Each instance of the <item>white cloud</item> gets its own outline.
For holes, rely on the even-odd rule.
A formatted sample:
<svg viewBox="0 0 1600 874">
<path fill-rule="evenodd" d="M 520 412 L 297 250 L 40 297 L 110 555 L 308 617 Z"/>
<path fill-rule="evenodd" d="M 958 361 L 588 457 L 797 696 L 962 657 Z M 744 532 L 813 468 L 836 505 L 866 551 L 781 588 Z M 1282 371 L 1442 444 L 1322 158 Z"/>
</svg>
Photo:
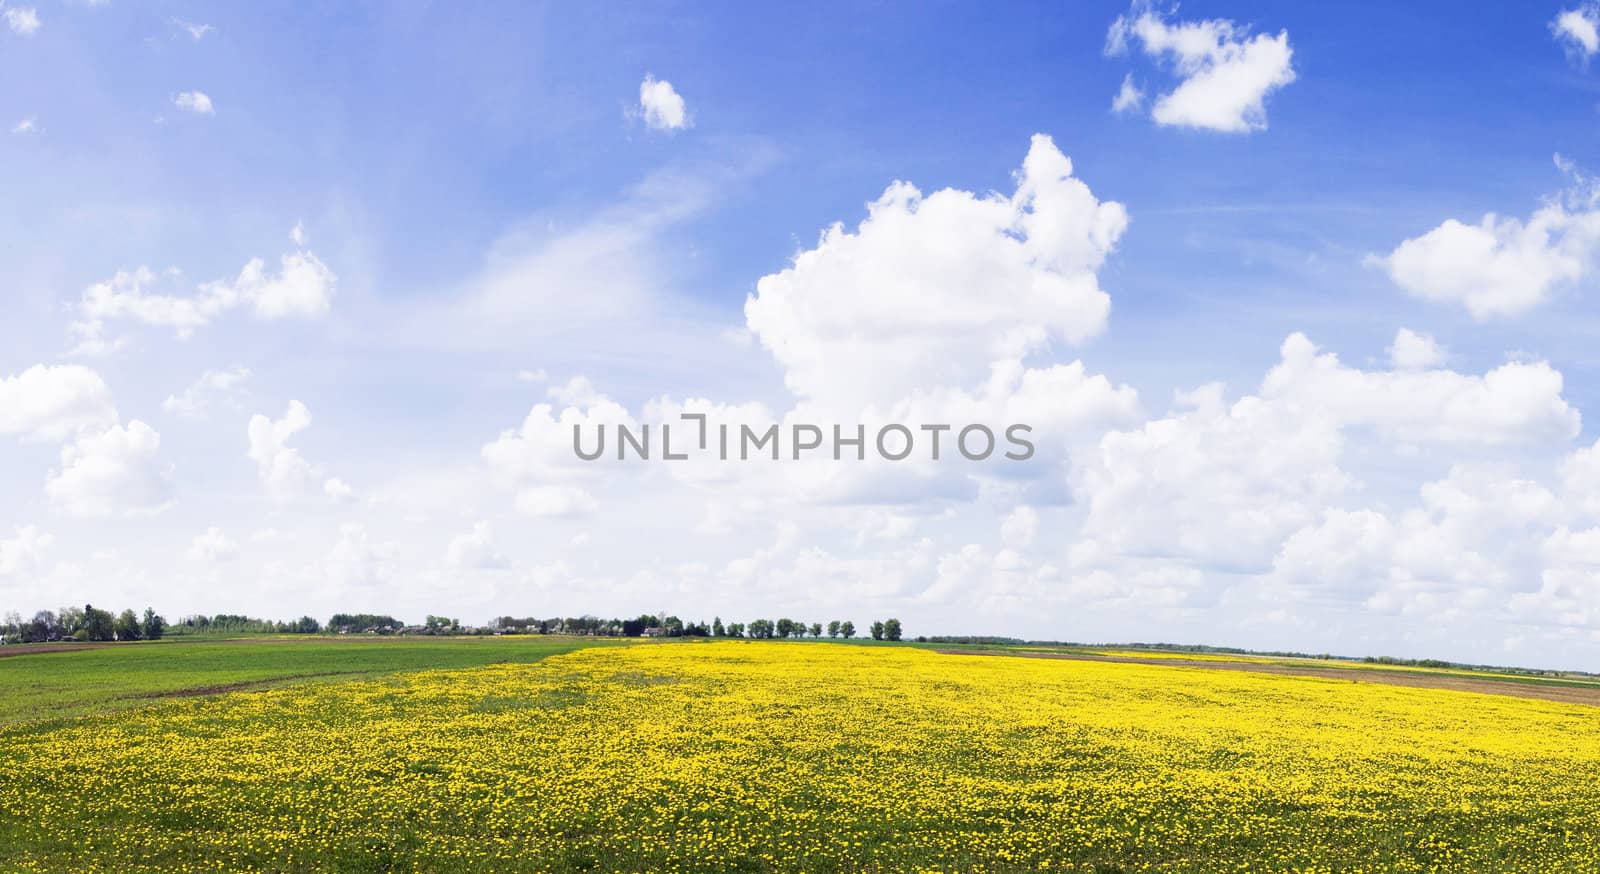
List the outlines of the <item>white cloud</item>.
<svg viewBox="0 0 1600 874">
<path fill-rule="evenodd" d="M 1134 81 L 1133 76 L 1130 72 L 1125 77 L 1118 92 L 1114 97 L 1111 104 L 1111 111 L 1116 114 L 1122 114 L 1127 112 L 1136 111 L 1142 106 L 1145 96 L 1144 92 Z"/>
<path fill-rule="evenodd" d="M 214 107 L 211 98 L 203 92 L 197 91 L 185 91 L 174 95 L 173 102 L 179 109 L 196 114 L 205 115 L 214 115 Z"/>
<path fill-rule="evenodd" d="M 1392 552 L 1397 535 L 1395 527 L 1384 514 L 1371 510 L 1348 511 L 1332 507 L 1325 511 L 1319 520 L 1295 532 L 1286 539 L 1273 562 L 1274 571 L 1284 580 L 1319 589 L 1342 591 L 1360 597 L 1368 595 L 1388 578 L 1392 559 Z"/>
<path fill-rule="evenodd" d="M 1079 342 L 1103 330 L 1111 298 L 1100 289 L 1095 273 L 1128 224 L 1121 204 L 1098 201 L 1085 184 L 1072 176 L 1072 163 L 1046 135 L 1035 135 L 1011 197 L 945 189 L 925 196 L 909 183 L 896 182 L 868 207 L 869 214 L 852 233 L 837 224 L 825 232 L 815 248 L 798 254 L 790 268 L 762 278 L 744 307 L 749 328 L 784 369 L 786 384 L 803 399 L 847 405 L 898 401 L 917 389 L 974 386 L 983 382 L 996 362 L 1021 358 L 1055 341 Z"/>
<path fill-rule="evenodd" d="M 39 130 L 35 116 L 29 116 L 16 123 L 10 131 L 14 134 L 30 134 L 37 133 Z"/>
<path fill-rule="evenodd" d="M 1081 457 L 1074 473 L 1075 494 L 1088 509 L 1074 554 L 1083 565 L 1094 566 L 1128 556 L 1178 561 L 1227 572 L 1262 572 L 1288 536 L 1313 524 L 1361 484 L 1342 466 L 1347 443 L 1377 440 L 1391 453 L 1397 443 L 1466 447 L 1561 445 L 1579 432 L 1580 416 L 1561 396 L 1563 377 L 1544 363 L 1509 363 L 1478 377 L 1445 370 L 1364 371 L 1348 367 L 1298 333 L 1283 342 L 1280 361 L 1266 376 L 1258 393 L 1226 405 L 1221 386 L 1211 385 L 1182 399 L 1187 408 L 1133 430 L 1111 432 L 1101 439 L 1097 453 Z"/>
<path fill-rule="evenodd" d="M 453 566 L 464 569 L 495 570 L 502 570 L 510 567 L 510 561 L 495 549 L 492 526 L 486 521 L 477 521 L 471 531 L 454 537 L 447 548 L 446 559 Z"/>
<path fill-rule="evenodd" d="M 203 417 L 214 402 L 223 401 L 237 407 L 237 391 L 251 376 L 249 369 L 240 367 L 227 370 L 208 370 L 180 394 L 168 396 L 162 405 L 163 411 L 191 418 Z"/>
<path fill-rule="evenodd" d="M 208 24 L 190 22 L 175 18 L 171 20 L 175 26 L 186 33 L 194 41 L 199 41 L 209 33 L 213 32 L 215 28 Z"/>
<path fill-rule="evenodd" d="M 1408 370 L 1432 368 L 1444 363 L 1448 352 L 1429 335 L 1416 332 L 1402 327 L 1398 331 L 1394 340 L 1388 350 L 1391 363 L 1395 368 Z"/>
<path fill-rule="evenodd" d="M 249 302 L 258 318 L 275 319 L 290 317 L 314 317 L 327 313 L 337 278 L 324 263 L 308 250 L 281 256 L 279 273 L 267 274 L 263 259 L 254 259 L 247 264 L 233 283 L 232 292 L 241 300 Z"/>
<path fill-rule="evenodd" d="M 1262 397 L 1308 418 L 1323 418 L 1340 427 L 1372 427 L 1395 441 L 1493 445 L 1566 441 L 1578 435 L 1581 416 L 1562 396 L 1564 377 L 1545 362 L 1515 362 L 1502 365 L 1478 377 L 1447 370 L 1370 372 L 1344 366 L 1333 353 L 1323 353 L 1302 334 L 1293 334 L 1281 346 L 1282 361 L 1268 373 L 1262 387 Z"/>
<path fill-rule="evenodd" d="M 34 572 L 42 567 L 45 555 L 55 542 L 53 537 L 34 526 L 29 525 L 17 528 L 12 538 L 0 540 L 0 579 L 20 577 Z"/>
<path fill-rule="evenodd" d="M 1588 3 L 1574 9 L 1564 10 L 1550 23 L 1551 32 L 1571 57 L 1581 62 L 1585 62 L 1600 50 L 1600 4 Z"/>
<path fill-rule="evenodd" d="M 81 310 L 88 322 L 96 327 L 108 320 L 127 319 L 150 325 L 171 328 L 181 337 L 187 337 L 220 314 L 235 306 L 237 302 L 226 287 L 215 285 L 202 286 L 202 293 L 191 298 L 149 293 L 145 290 L 159 279 L 147 266 L 130 271 L 119 271 L 111 279 L 91 285 L 85 290 L 81 304 Z M 174 277 L 179 274 L 169 270 L 165 276 Z"/>
<path fill-rule="evenodd" d="M 1182 81 L 1172 91 L 1157 97 L 1150 115 L 1158 124 L 1240 133 L 1266 129 L 1265 99 L 1273 92 L 1296 80 L 1287 32 L 1251 35 L 1249 29 L 1221 19 L 1169 24 L 1163 15 L 1136 1 L 1131 12 L 1115 19 L 1108 32 L 1106 54 L 1124 55 L 1131 39 L 1138 42 L 1148 57 L 1169 63 Z M 1125 79 L 1122 93 L 1127 93 L 1130 81 Z"/>
<path fill-rule="evenodd" d="M 15 376 L 0 378 L 0 436 L 18 436 L 32 440 L 63 440 L 81 430 L 108 426 L 117 422 L 118 418 L 108 387 L 96 371 L 79 365 L 36 365 Z"/>
<path fill-rule="evenodd" d="M 1560 460 L 1558 467 L 1560 489 L 1565 501 L 1569 502 L 1574 512 L 1590 521 L 1600 522 L 1600 440 L 1590 446 L 1577 449 Z"/>
<path fill-rule="evenodd" d="M 1031 507 L 1024 505 L 1018 507 L 1005 517 L 1001 526 L 1001 540 L 1012 549 L 1025 549 L 1033 544 L 1039 528 L 1039 514 Z"/>
<path fill-rule="evenodd" d="M 219 280 L 201 284 L 194 295 L 184 296 L 153 292 L 150 288 L 162 279 L 174 283 L 182 274 L 172 269 L 159 276 L 146 267 L 116 273 L 112 278 L 86 288 L 79 309 L 84 319 L 72 329 L 90 345 L 79 350 L 85 353 L 103 351 L 104 323 L 123 319 L 154 326 L 171 328 L 181 338 L 186 338 L 222 315 L 241 306 L 249 306 L 257 319 L 272 320 L 292 317 L 315 318 L 328 312 L 338 277 L 312 252 L 303 250 L 281 256 L 279 273 L 268 274 L 263 259 L 251 259 L 233 281 Z"/>
<path fill-rule="evenodd" d="M 693 119 L 688 113 L 684 99 L 680 96 L 671 83 L 665 80 L 658 80 L 647 74 L 641 83 L 639 91 L 639 111 L 648 127 L 657 130 L 679 130 L 693 126 Z"/>
<path fill-rule="evenodd" d="M 1406 240 L 1386 256 L 1369 258 L 1368 262 L 1382 267 L 1396 284 L 1415 297 L 1434 302 L 1461 304 L 1478 321 L 1519 315 L 1543 303 L 1557 288 L 1579 281 L 1592 273 L 1595 255 L 1600 244 L 1600 210 L 1571 212 L 1560 203 L 1551 203 L 1533 213 L 1527 221 L 1487 214 L 1478 224 L 1468 225 L 1451 218 L 1422 236 Z"/>
<path fill-rule="evenodd" d="M 290 438 L 312 425 L 312 417 L 307 407 L 299 400 L 291 400 L 282 418 L 273 420 L 262 414 L 253 415 L 246 428 L 249 441 L 248 457 L 257 464 L 258 477 L 270 496 L 280 501 L 303 497 L 320 488 L 325 497 L 337 501 L 351 498 L 354 492 L 342 481 L 335 478 L 324 478 L 320 468 L 307 461 L 297 449 L 288 445 Z"/>
<path fill-rule="evenodd" d="M 618 471 L 579 459 L 574 451 L 574 428 L 592 437 L 602 426 L 612 432 L 621 423 L 637 433 L 637 422 L 629 412 L 616 403 L 596 393 L 585 378 L 575 377 L 568 384 L 548 389 L 551 395 L 569 404 L 557 412 L 554 405 L 546 403 L 535 405 L 517 430 L 502 432 L 498 439 L 484 446 L 480 452 L 492 475 L 500 482 L 521 489 L 515 502 L 520 511 L 535 516 L 568 517 L 586 514 L 598 507 L 595 497 L 579 484 Z"/>
<path fill-rule="evenodd" d="M 234 560 L 238 554 L 238 545 L 218 527 L 210 527 L 206 532 L 194 538 L 185 553 L 185 558 L 192 562 L 210 564 Z"/>
<path fill-rule="evenodd" d="M 532 516 L 560 518 L 568 518 L 586 515 L 598 509 L 598 501 L 587 491 L 580 487 L 564 485 L 529 486 L 518 493 L 515 504 L 519 511 Z"/>
<path fill-rule="evenodd" d="M 398 549 L 395 543 L 373 539 L 363 525 L 348 524 L 341 527 L 339 538 L 323 561 L 323 573 L 327 581 L 339 590 L 360 589 L 371 589 L 391 582 L 394 577 L 394 562 Z"/>
<path fill-rule="evenodd" d="M 41 28 L 41 22 L 34 7 L 15 7 L 4 10 L 4 16 L 9 27 L 14 33 L 24 36 L 32 36 Z"/>
<path fill-rule="evenodd" d="M 1147 423 L 1135 430 L 1111 432 L 1101 439 L 1096 453 L 1080 457 L 1073 476 L 1076 497 L 1087 509 L 1073 559 L 1087 568 L 1129 556 L 1193 562 L 1211 569 L 1263 568 L 1285 536 L 1312 521 L 1325 505 L 1349 486 L 1349 477 L 1337 466 L 1342 444 L 1337 429 L 1258 397 L 1246 397 L 1231 405 L 1224 404 L 1221 386 L 1210 386 L 1185 398 L 1189 408 Z"/>
<path fill-rule="evenodd" d="M 45 488 L 53 506 L 70 515 L 84 517 L 149 514 L 162 511 L 170 503 L 172 492 L 172 470 L 158 461 L 160 435 L 143 422 L 134 419 L 126 427 L 115 425 L 103 431 L 82 433 L 75 441 L 62 449 L 60 470 L 51 472 Z"/>
</svg>

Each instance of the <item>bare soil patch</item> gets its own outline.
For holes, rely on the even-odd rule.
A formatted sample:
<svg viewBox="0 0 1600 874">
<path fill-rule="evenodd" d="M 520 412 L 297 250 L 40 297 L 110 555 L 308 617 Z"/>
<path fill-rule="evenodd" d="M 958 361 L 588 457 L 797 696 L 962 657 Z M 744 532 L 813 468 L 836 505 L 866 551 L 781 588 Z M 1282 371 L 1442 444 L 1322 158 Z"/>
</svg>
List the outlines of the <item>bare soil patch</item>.
<svg viewBox="0 0 1600 874">
<path fill-rule="evenodd" d="M 64 652 L 88 649 L 102 648 L 111 644 L 99 643 L 59 643 L 57 644 L 24 644 L 0 646 L 0 658 L 12 657 L 57 652 Z"/>
</svg>

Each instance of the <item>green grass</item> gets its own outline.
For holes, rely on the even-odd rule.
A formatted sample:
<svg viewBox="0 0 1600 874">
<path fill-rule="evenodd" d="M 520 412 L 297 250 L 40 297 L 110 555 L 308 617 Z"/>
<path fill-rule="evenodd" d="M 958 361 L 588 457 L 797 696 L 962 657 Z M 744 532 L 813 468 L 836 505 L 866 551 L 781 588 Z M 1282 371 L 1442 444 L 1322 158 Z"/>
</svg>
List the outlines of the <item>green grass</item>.
<svg viewBox="0 0 1600 874">
<path fill-rule="evenodd" d="M 542 636 L 407 638 L 363 637 L 265 637 L 125 643 L 68 651 L 7 647 L 0 652 L 0 726 L 105 713 L 155 703 L 165 698 L 262 688 L 294 682 L 323 682 L 375 677 L 415 670 L 461 668 L 496 663 L 528 663 L 586 646 L 620 643 L 615 640 L 578 637 Z"/>
</svg>

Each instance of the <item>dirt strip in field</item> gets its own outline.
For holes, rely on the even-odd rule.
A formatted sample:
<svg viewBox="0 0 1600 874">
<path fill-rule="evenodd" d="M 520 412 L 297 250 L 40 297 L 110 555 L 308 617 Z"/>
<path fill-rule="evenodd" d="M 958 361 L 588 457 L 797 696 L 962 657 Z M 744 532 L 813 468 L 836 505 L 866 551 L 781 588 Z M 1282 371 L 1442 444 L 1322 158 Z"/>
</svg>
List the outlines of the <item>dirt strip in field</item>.
<svg viewBox="0 0 1600 874">
<path fill-rule="evenodd" d="M 36 644 L 0 646 L 0 658 L 58 652 L 67 652 L 79 650 L 99 648 L 111 645 L 106 643 L 64 643 L 60 644 Z"/>
<path fill-rule="evenodd" d="M 1593 686 L 1559 685 L 1530 678 L 1526 680 L 1469 677 L 1456 675 L 1374 669 L 1306 667 L 1246 661 L 1192 660 L 1177 658 L 1142 658 L 1135 656 L 1107 656 L 1070 653 L 1052 653 L 997 650 L 941 649 L 934 651 L 950 654 L 1005 656 L 1139 664 L 1156 666 L 1239 671 L 1316 677 L 1355 682 L 1369 682 L 1412 687 L 1453 690 L 1596 706 L 1600 706 L 1600 684 Z"/>
</svg>

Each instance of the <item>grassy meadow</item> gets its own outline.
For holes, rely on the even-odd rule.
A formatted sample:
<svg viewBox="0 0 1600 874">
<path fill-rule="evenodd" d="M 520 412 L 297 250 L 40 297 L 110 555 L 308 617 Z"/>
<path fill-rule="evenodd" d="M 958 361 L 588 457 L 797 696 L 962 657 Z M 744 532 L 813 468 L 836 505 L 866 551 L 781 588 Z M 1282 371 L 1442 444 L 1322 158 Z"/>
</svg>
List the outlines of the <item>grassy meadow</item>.
<svg viewBox="0 0 1600 874">
<path fill-rule="evenodd" d="M 1174 871 L 1586 871 L 1600 858 L 1600 707 L 1328 678 L 1102 661 L 950 654 L 909 647 L 738 641 L 586 646 L 576 638 L 155 644 L 0 658 L 0 871 Z M 109 713 L 91 703 L 106 690 L 197 691 L 237 683 L 262 684 L 224 694 L 112 698 Z M 46 688 L 77 704 L 46 707 Z"/>
<path fill-rule="evenodd" d="M 0 726 L 112 711 L 151 704 L 163 698 L 258 688 L 290 682 L 331 682 L 426 669 L 461 668 L 503 662 L 532 662 L 582 646 L 616 644 L 603 638 L 555 637 L 342 637 L 264 636 L 233 639 L 191 639 L 59 649 L 49 646 L 0 648 Z"/>
</svg>

